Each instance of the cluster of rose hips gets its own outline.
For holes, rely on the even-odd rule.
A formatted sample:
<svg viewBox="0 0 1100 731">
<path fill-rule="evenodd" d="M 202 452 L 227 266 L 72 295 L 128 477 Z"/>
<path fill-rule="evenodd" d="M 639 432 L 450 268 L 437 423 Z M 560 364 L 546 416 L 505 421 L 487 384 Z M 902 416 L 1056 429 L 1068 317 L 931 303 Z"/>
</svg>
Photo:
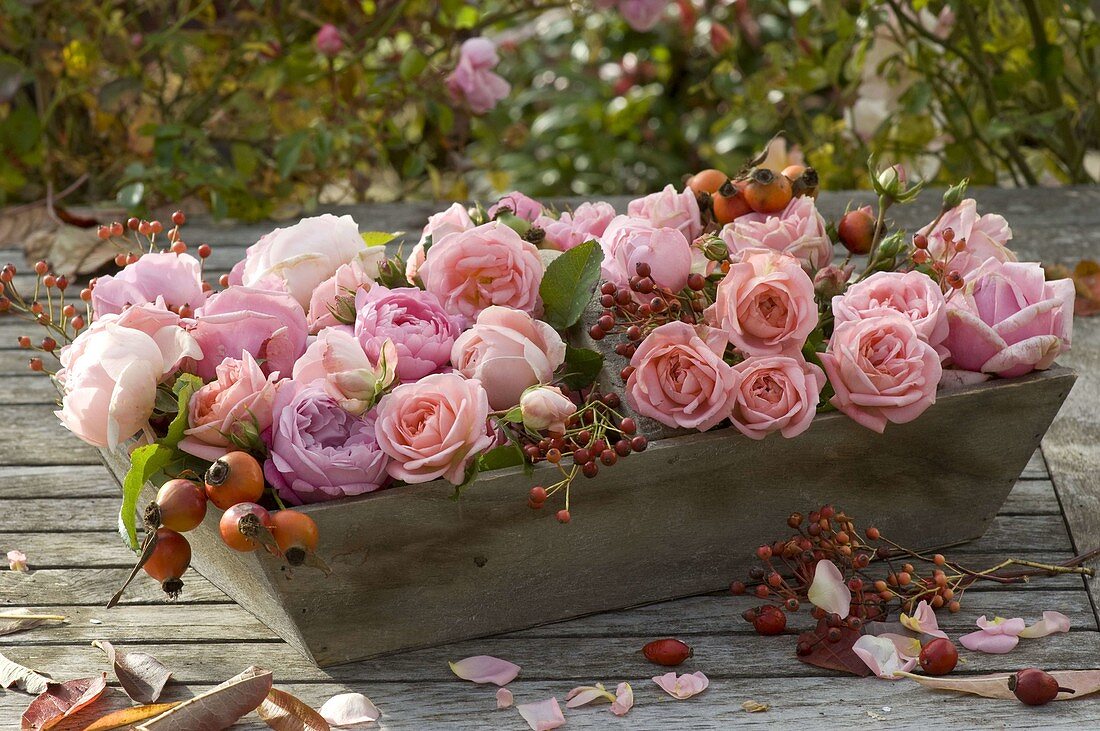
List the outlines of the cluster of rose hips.
<svg viewBox="0 0 1100 731">
<path fill-rule="evenodd" d="M 558 469 L 562 479 L 548 486 L 538 485 L 531 488 L 528 498 L 528 506 L 533 509 L 542 509 L 549 498 L 564 490 L 564 507 L 555 513 L 559 522 L 567 523 L 572 519 L 569 508 L 571 483 L 577 477 L 595 478 L 602 468 L 610 468 L 633 453 L 644 451 L 649 446 L 646 437 L 637 433 L 637 424 L 633 418 L 621 416 L 616 410 L 620 405 L 620 398 L 616 393 L 598 394 L 589 394 L 586 404 L 566 421 L 566 431 L 562 433 L 549 432 L 545 435 L 522 435 L 526 443 L 521 447 L 531 463 L 548 462 Z"/>
<path fill-rule="evenodd" d="M 699 197 L 702 208 L 718 226 L 726 224 L 747 213 L 776 214 L 782 211 L 794 197 L 805 195 L 817 198 L 819 186 L 818 174 L 814 168 L 801 165 L 790 165 L 779 173 L 763 167 L 750 168 L 745 174 L 732 179 L 717 168 L 704 170 L 688 178 L 686 185 Z"/>
<path fill-rule="evenodd" d="M 318 542 L 318 529 L 312 517 L 289 508 L 270 512 L 259 504 L 265 489 L 262 467 L 253 456 L 244 451 L 233 451 L 216 460 L 207 471 L 202 482 L 179 476 L 164 483 L 144 512 L 143 520 L 148 536 L 139 565 L 151 577 L 159 582 L 170 598 L 177 598 L 182 588 L 181 578 L 189 566 L 191 557 L 190 544 L 182 534 L 197 528 L 205 519 L 208 502 L 224 512 L 219 522 L 219 532 L 224 543 L 235 551 L 251 552 L 262 546 L 272 554 L 283 557 L 290 566 L 299 566 L 308 562 L 324 568 L 314 553 Z"/>
<path fill-rule="evenodd" d="M 90 290 L 81 290 L 79 303 L 68 301 L 67 293 L 71 285 L 69 278 L 52 272 L 48 263 L 44 261 L 37 261 L 33 268 L 36 278 L 34 290 L 28 297 L 21 293 L 15 281 L 18 272 L 15 266 L 9 263 L 0 269 L 0 282 L 2 286 L 0 297 L 0 313 L 13 312 L 34 323 L 43 327 L 48 333 L 37 343 L 28 335 L 19 336 L 17 341 L 20 348 L 36 351 L 58 359 L 61 346 L 71 341 L 86 326 L 90 316 L 87 304 L 91 297 Z M 41 356 L 34 356 L 29 359 L 29 367 L 35 372 L 49 372 Z"/>
<path fill-rule="evenodd" d="M 954 230 L 948 227 L 944 229 L 941 235 L 944 245 L 942 257 L 934 259 L 928 249 L 928 241 L 925 235 L 919 233 L 913 236 L 913 244 L 914 248 L 911 254 L 912 261 L 917 265 L 929 265 L 932 272 L 932 276 L 940 285 L 942 291 L 950 296 L 949 291 L 959 290 L 966 284 L 959 270 L 950 268 L 950 264 L 956 255 L 967 250 L 967 243 L 966 239 L 955 240 Z"/>
</svg>

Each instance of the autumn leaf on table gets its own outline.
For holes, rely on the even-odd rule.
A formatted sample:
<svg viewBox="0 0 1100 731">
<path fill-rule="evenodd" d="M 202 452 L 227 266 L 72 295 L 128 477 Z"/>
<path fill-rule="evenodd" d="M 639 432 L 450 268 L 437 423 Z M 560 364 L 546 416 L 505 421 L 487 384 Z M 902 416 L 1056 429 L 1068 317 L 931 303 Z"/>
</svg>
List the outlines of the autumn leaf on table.
<svg viewBox="0 0 1100 731">
<path fill-rule="evenodd" d="M 1007 685 L 1011 675 L 1005 673 L 971 677 L 935 677 L 905 673 L 904 676 L 916 681 L 926 687 L 938 690 L 948 690 L 972 694 L 987 698 L 1011 700 L 1017 698 Z M 1059 694 L 1053 701 L 1064 701 L 1073 700 L 1096 693 L 1100 690 L 1100 670 L 1070 670 L 1066 671 L 1053 671 L 1048 673 L 1058 681 L 1059 686 L 1075 690 L 1074 694 Z"/>
<path fill-rule="evenodd" d="M 81 731 L 113 731 L 117 729 L 130 728 L 138 722 L 161 715 L 179 703 L 177 702 L 145 705 L 122 709 L 108 713 L 89 725 L 81 727 Z"/>
<path fill-rule="evenodd" d="M 22 716 L 21 727 L 22 731 L 46 731 L 98 700 L 106 690 L 106 673 L 102 673 L 98 676 L 68 681 L 64 683 L 51 683 L 47 690 L 34 699 Z"/>
<path fill-rule="evenodd" d="M 214 729 L 227 728 L 243 716 L 256 709 L 265 699 L 272 687 L 272 672 L 252 665 L 238 675 L 208 691 L 178 704 L 166 712 L 137 726 L 138 731 L 190 731 L 208 728 Z"/>
<path fill-rule="evenodd" d="M 1093 260 L 1083 259 L 1071 270 L 1066 266 L 1057 264 L 1043 266 L 1047 280 L 1068 278 L 1073 281 L 1076 294 L 1074 309 L 1074 316 L 1091 316 L 1100 314 L 1100 263 Z"/>
<path fill-rule="evenodd" d="M 171 674 L 162 664 L 150 655 L 140 652 L 124 653 L 116 650 L 110 642 L 97 640 L 91 644 L 104 651 L 113 667 L 116 677 L 126 693 L 132 700 L 145 704 L 155 702 L 160 696 Z"/>
<path fill-rule="evenodd" d="M 18 608 L 0 613 L 0 636 L 20 632 L 34 628 L 48 621 L 63 622 L 67 619 L 63 616 L 39 613 L 26 608 Z"/>
<path fill-rule="evenodd" d="M 47 677 L 30 669 L 12 661 L 0 653 L 0 687 L 7 689 L 12 687 L 13 685 L 26 692 L 38 695 L 46 691 L 52 681 Z"/>
<path fill-rule="evenodd" d="M 256 710 L 258 715 L 269 727 L 278 731 L 329 731 L 330 727 L 328 723 L 318 712 L 290 693 L 272 688 L 265 699 Z"/>
<path fill-rule="evenodd" d="M 853 650 L 853 646 L 861 634 L 842 623 L 840 627 L 840 640 L 834 643 L 828 641 L 827 634 L 830 630 L 825 619 L 821 619 L 813 630 L 802 633 L 798 639 L 799 644 L 808 643 L 812 650 L 807 654 L 797 656 L 800 661 L 814 666 L 848 673 L 861 677 L 869 676 L 872 672 Z"/>
</svg>

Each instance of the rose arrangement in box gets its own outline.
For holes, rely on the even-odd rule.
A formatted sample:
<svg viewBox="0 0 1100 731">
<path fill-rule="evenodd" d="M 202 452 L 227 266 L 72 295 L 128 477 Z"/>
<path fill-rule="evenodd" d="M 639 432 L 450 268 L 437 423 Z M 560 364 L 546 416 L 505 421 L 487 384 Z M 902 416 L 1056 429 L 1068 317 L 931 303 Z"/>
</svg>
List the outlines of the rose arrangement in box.
<svg viewBox="0 0 1100 731">
<path fill-rule="evenodd" d="M 119 524 L 135 550 L 137 494 L 148 480 L 161 487 L 145 513 L 139 565 L 174 594 L 191 555 L 184 533 L 203 521 L 209 501 L 224 512 L 219 524 L 224 542 L 238 551 L 265 549 L 293 565 L 319 565 L 316 524 L 296 506 L 442 479 L 463 490 L 484 470 L 549 462 L 555 480 L 518 497 L 537 510 L 554 501 L 557 521 L 571 521 L 571 491 L 580 477 L 593 478 L 672 429 L 708 430 L 726 424 L 752 439 L 799 436 L 822 409 L 837 409 L 873 431 L 918 418 L 944 386 L 1046 369 L 1069 346 L 1074 288 L 1070 280 L 1046 281 L 1039 264 L 1016 262 L 1006 221 L 995 213 L 980 215 L 963 182 L 947 191 L 939 216 L 912 236 L 888 228 L 887 211 L 919 194 L 897 167 L 871 173 L 879 204 L 848 211 L 832 229 L 816 208 L 817 182 L 813 168 L 767 169 L 757 159 L 732 179 L 713 169 L 630 203 L 622 216 L 609 203 L 589 202 L 560 213 L 516 191 L 486 209 L 455 204 L 431 217 L 407 256 L 387 255 L 388 234 L 362 233 L 350 216 L 319 215 L 262 236 L 217 287 L 203 278 L 208 245 L 189 253 L 178 212 L 170 224 L 134 219 L 101 227 L 100 238 L 119 245 L 118 273 L 96 278 L 73 299 L 67 279 L 38 261 L 33 296 L 18 291 L 14 266 L 4 267 L 2 309 L 20 312 L 50 331 L 40 342 L 21 337 L 23 347 L 39 350 L 30 367 L 52 375 L 62 396 L 58 419 L 75 435 L 99 448 L 130 451 Z M 848 250 L 842 261 L 834 260 L 835 240 Z"/>
</svg>

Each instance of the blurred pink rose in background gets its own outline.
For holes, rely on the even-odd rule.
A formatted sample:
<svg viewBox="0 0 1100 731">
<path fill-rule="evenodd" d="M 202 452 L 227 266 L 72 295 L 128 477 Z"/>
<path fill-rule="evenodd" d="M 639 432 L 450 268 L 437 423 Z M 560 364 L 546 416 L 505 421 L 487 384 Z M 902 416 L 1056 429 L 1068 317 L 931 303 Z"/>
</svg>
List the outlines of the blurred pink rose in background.
<svg viewBox="0 0 1100 731">
<path fill-rule="evenodd" d="M 764 248 L 787 254 L 796 258 L 811 270 L 823 268 L 832 261 L 833 245 L 827 233 L 825 220 L 817 210 L 813 199 L 808 196 L 799 196 L 792 199 L 785 209 L 777 215 L 753 213 L 746 214 L 723 227 L 719 234 L 729 247 L 731 255 L 750 249 Z"/>
<path fill-rule="evenodd" d="M 336 56 L 343 49 L 344 44 L 339 31 L 333 24 L 323 24 L 314 37 L 314 45 L 318 52 L 330 58 Z"/>
<path fill-rule="evenodd" d="M 677 228 L 657 228 L 647 221 L 629 216 L 617 216 L 611 221 L 600 240 L 604 255 L 602 270 L 603 278 L 623 288 L 627 287 L 630 279 L 637 276 L 637 265 L 642 262 L 650 266 L 651 276 L 655 283 L 677 292 L 685 287 L 692 268 L 692 251 L 689 240 Z M 645 295 L 638 294 L 639 299 Z"/>
<path fill-rule="evenodd" d="M 754 439 L 763 439 L 767 434 L 779 430 L 785 438 L 795 437 L 808 429 L 815 415 L 821 391 L 826 381 L 825 373 L 817 365 L 807 362 L 801 355 L 791 356 L 751 356 L 733 367 L 742 376 L 731 405 L 730 417 L 733 424 L 740 432 Z"/>
<path fill-rule="evenodd" d="M 628 205 L 628 216 L 647 221 L 656 228 L 677 228 L 690 243 L 701 234 L 703 229 L 699 205 L 694 192 L 688 188 L 679 193 L 671 183 L 661 191 L 630 201 Z"/>
<path fill-rule="evenodd" d="M 499 101 L 508 96 L 511 87 L 508 82 L 492 71 L 499 62 L 495 44 L 487 38 L 477 37 L 464 41 L 459 50 L 459 60 L 457 66 L 446 79 L 447 86 L 455 101 L 465 101 L 474 114 L 484 114 L 494 108 Z"/>
<path fill-rule="evenodd" d="M 599 240 L 617 213 L 609 203 L 601 202 L 583 202 L 575 210 L 563 212 L 558 220 L 546 215 L 539 216 L 534 223 L 545 231 L 545 245 L 555 250 L 566 251 L 590 240 Z"/>
<path fill-rule="evenodd" d="M 516 216 L 530 222 L 534 222 L 545 211 L 542 203 L 518 191 L 513 191 L 501 197 L 501 198 L 487 210 L 487 214 L 491 220 L 496 217 L 501 211 L 506 210 L 510 211 Z"/>
<path fill-rule="evenodd" d="M 955 368 L 1010 377 L 1049 367 L 1057 356 L 1070 348 L 1075 287 L 1071 279 L 1046 281 L 1041 264 L 987 261 L 985 265 L 973 273 L 974 278 L 950 300 L 947 311 L 949 333 L 945 342 Z"/>
<path fill-rule="evenodd" d="M 633 29 L 640 32 L 646 32 L 653 29 L 657 24 L 666 10 L 671 4 L 668 0 L 597 0 L 597 7 L 606 8 L 616 7 L 627 23 Z"/>
<path fill-rule="evenodd" d="M 944 231 L 950 229 L 953 235 L 952 243 L 966 240 L 966 250 L 952 254 L 947 270 L 956 270 L 965 277 L 973 272 L 990 258 L 1000 262 L 1016 262 L 1018 257 L 1005 245 L 1012 239 L 1012 233 L 1005 219 L 999 214 L 978 215 L 975 199 L 966 199 L 946 214 L 933 229 L 931 222 L 918 232 L 928 239 L 928 252 L 934 260 L 943 260 L 945 250 Z"/>
<path fill-rule="evenodd" d="M 115 275 L 105 275 L 97 278 L 92 289 L 92 306 L 94 317 L 121 313 L 127 306 L 155 302 L 161 300 L 165 306 L 177 310 L 184 304 L 196 309 L 206 301 L 206 295 L 202 287 L 200 262 L 190 255 L 165 252 L 144 253 L 136 262 L 127 266 Z"/>
<path fill-rule="evenodd" d="M 294 363 L 305 350 L 308 331 L 305 314 L 294 298 L 286 293 L 255 289 L 243 286 L 232 286 L 212 296 L 188 324 L 204 355 L 197 363 L 193 371 L 205 380 L 215 379 L 217 366 L 226 358 L 240 359 L 246 351 L 259 362 L 264 373 L 269 374 L 276 372 L 286 375 L 290 373 Z"/>
</svg>

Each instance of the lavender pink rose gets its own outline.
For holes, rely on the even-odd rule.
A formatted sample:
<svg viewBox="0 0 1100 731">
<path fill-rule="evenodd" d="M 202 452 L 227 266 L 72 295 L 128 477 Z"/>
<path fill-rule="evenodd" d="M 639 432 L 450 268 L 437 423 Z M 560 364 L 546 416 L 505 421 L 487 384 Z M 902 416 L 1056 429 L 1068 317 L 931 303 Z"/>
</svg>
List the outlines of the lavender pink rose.
<svg viewBox="0 0 1100 731">
<path fill-rule="evenodd" d="M 185 305 L 198 309 L 205 301 L 207 296 L 204 292 L 199 261 L 190 255 L 165 252 L 146 253 L 115 275 L 105 275 L 97 278 L 92 288 L 92 307 L 95 318 L 110 314 L 120 314 L 127 306 L 159 302 L 168 308 L 177 311 Z"/>
<path fill-rule="evenodd" d="M 368 291 L 361 291 L 356 295 L 354 333 L 367 357 L 377 363 L 384 342 L 390 341 L 395 348 L 397 355 L 397 377 L 402 381 L 414 381 L 448 365 L 455 340 L 461 331 L 458 318 L 445 311 L 437 296 L 414 287 L 390 289 L 376 284 Z"/>
</svg>

